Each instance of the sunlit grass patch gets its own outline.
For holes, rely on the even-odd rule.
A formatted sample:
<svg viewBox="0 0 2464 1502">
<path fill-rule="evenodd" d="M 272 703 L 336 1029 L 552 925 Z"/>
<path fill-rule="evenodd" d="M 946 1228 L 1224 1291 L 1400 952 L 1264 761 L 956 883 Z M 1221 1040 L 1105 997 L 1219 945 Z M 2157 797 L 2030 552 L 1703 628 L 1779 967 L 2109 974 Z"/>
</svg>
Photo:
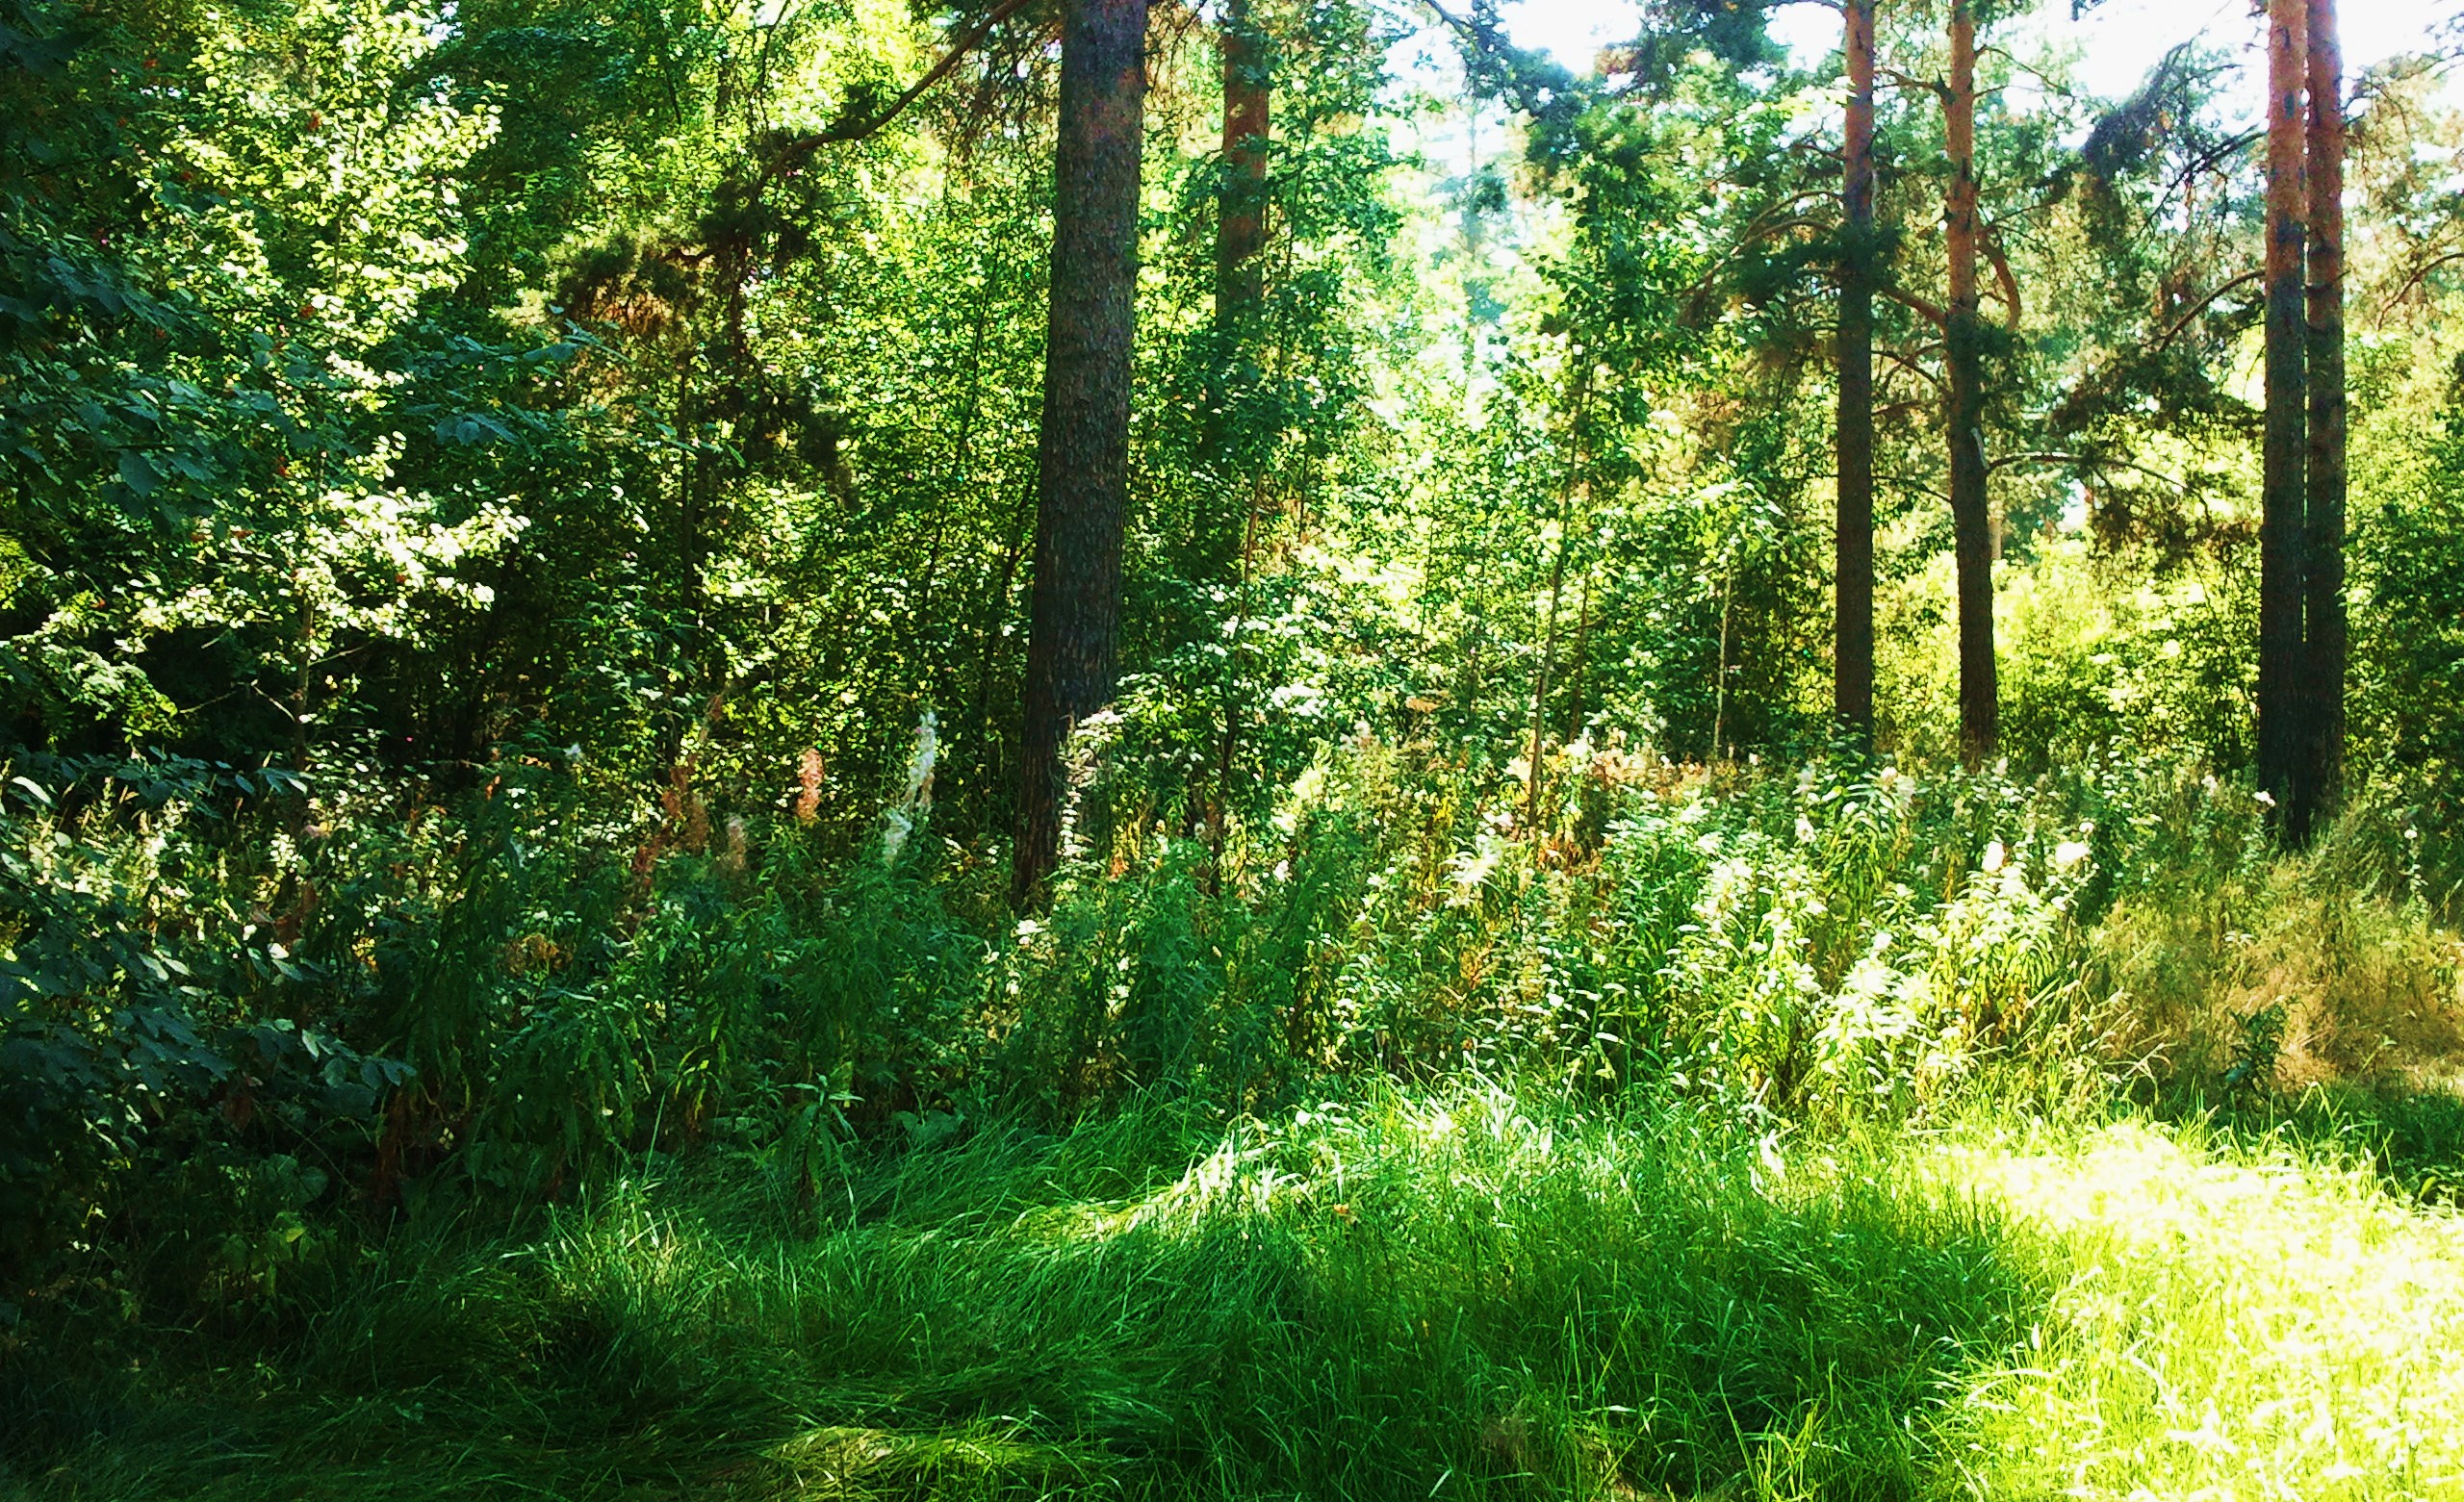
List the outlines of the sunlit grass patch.
<svg viewBox="0 0 2464 1502">
<path fill-rule="evenodd" d="M 758 1174 L 694 1171 L 617 1182 L 524 1235 L 397 1245 L 293 1347 L 130 1376 L 86 1442 L 59 1451 L 30 1491 L 43 1497 L 512 1495 L 796 1498 L 1473 1498 L 2400 1497 L 2458 1490 L 2457 1412 L 2464 1412 L 2464 1225 L 2389 1191 L 2374 1165 L 2282 1135 L 2254 1144 L 2199 1128 L 1980 1119 L 1931 1133 L 1867 1125 L 1796 1137 L 1716 1121 L 1682 1104 L 1605 1101 L 1465 1079 L 1419 1092 L 1379 1086 L 1270 1118 L 1214 1124 L 1152 1102 L 1058 1136 L 983 1129 L 920 1149 L 839 1160 L 815 1223 L 791 1215 Z"/>
<path fill-rule="evenodd" d="M 782 1502 L 868 1502 L 889 1498 L 1031 1499 L 1057 1496 L 1119 1494 L 1107 1479 L 1109 1456 L 1023 1438 L 1019 1422 L 993 1420 L 940 1430 L 908 1431 L 850 1426 L 823 1426 L 800 1435 L 768 1452 L 764 1459 L 776 1471 L 766 1480 Z"/>
<path fill-rule="evenodd" d="M 2014 1368 L 1977 1383 L 1965 1396 L 1989 1494 L 2287 1498 L 2437 1496 L 2464 1489 L 2464 1226 L 2452 1213 L 2390 1198 L 2367 1167 L 2275 1150 L 2250 1150 L 2124 1124 L 2065 1138 L 2040 1132 L 2024 1151 L 1967 1149 L 1948 1158 L 1953 1170 L 2061 1249 L 2069 1270 Z"/>
</svg>

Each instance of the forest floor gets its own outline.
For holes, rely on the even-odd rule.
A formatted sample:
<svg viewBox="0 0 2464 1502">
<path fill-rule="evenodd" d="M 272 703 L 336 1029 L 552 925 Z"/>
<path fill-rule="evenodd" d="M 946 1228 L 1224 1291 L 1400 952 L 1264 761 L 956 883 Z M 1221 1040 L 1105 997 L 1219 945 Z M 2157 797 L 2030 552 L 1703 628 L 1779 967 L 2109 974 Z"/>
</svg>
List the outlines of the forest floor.
<svg viewBox="0 0 2464 1502">
<path fill-rule="evenodd" d="M 525 1225 L 395 1239 L 320 1283 L 302 1273 L 282 1308 L 220 1331 L 162 1330 L 7 1380 L 26 1427 L 9 1444 L 25 1497 L 2410 1497 L 2464 1494 L 2464 1229 L 2436 1178 L 2391 1168 L 2464 1116 L 2450 1097 L 2372 1123 L 2373 1158 L 2352 1116 L 2313 1109 L 2266 1132 L 2130 1116 L 2025 1124 L 1987 1116 L 1934 1132 L 1847 1128 L 1758 1137 L 1659 1107 L 1649 1111 L 1472 1081 L 1417 1094 L 1382 1090 L 1270 1122 L 1204 1126 L 1154 1105 L 1055 1137 L 946 1118 L 919 1124 L 914 1142 L 793 1180 L 761 1166 L 661 1163 Z"/>
</svg>

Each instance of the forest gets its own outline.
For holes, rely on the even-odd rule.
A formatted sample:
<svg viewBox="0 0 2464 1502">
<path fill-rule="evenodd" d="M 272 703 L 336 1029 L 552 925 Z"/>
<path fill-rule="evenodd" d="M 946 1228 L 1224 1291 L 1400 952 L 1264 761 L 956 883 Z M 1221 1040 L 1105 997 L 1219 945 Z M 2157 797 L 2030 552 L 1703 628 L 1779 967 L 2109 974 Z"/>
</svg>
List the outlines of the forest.
<svg viewBox="0 0 2464 1502">
<path fill-rule="evenodd" d="M 2464 4 L 2445 0 L 1601 0 L 1611 39 L 1572 62 L 1495 0 L 0 0 L 0 1495 L 15 1498 L 2299 1499 L 2464 1497 Z"/>
</svg>

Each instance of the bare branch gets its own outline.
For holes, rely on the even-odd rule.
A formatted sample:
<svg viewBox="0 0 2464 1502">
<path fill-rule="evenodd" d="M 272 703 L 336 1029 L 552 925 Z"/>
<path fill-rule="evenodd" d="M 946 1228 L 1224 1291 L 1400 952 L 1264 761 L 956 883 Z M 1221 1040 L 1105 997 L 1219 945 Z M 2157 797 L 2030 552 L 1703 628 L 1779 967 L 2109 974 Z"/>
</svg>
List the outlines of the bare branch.
<svg viewBox="0 0 2464 1502">
<path fill-rule="evenodd" d="M 2128 461 L 2065 451 L 2023 451 L 2005 455 L 1990 462 L 1988 471 L 1996 471 L 2015 464 L 2065 465 L 2098 471 L 2109 469 L 2127 470 L 2160 481 L 2185 496 L 2194 494 L 2189 484 L 2168 473 Z"/>
<path fill-rule="evenodd" d="M 2007 306 L 2007 329 L 2015 334 L 2018 331 L 2022 318 L 2022 306 L 2019 289 L 2006 254 L 2000 244 L 1998 234 L 1989 231 L 1979 239 L 1994 272 L 2000 296 Z"/>
<path fill-rule="evenodd" d="M 2464 259 L 2464 249 L 2443 253 L 2425 261 L 2410 273 L 2400 288 L 2383 301 L 2375 321 L 2382 325 L 2387 315 L 2402 302 L 2418 288 L 2422 287 L 2431 273 L 2442 267 Z"/>
<path fill-rule="evenodd" d="M 1948 504 L 1947 495 L 1920 477 L 1895 473 L 1876 475 L 1877 480 L 1906 488 Z"/>
<path fill-rule="evenodd" d="M 1914 357 L 1893 350 L 1878 351 L 1887 361 L 1938 389 L 1942 385 L 1940 378 L 1915 362 Z M 1928 348 L 1936 348 L 1940 346 L 1928 346 Z"/>
<path fill-rule="evenodd" d="M 1877 78 L 1903 90 L 1932 94 L 1938 99 L 1946 94 L 1947 87 L 1939 81 L 1923 79 L 1892 69 L 1877 68 Z"/>
</svg>

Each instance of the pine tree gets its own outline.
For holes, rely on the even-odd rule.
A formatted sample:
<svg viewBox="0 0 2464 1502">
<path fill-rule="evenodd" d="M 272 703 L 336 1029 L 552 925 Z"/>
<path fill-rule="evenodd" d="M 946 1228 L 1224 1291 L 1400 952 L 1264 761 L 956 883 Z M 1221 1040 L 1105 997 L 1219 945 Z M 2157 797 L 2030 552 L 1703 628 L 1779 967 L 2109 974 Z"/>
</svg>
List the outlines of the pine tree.
<svg viewBox="0 0 2464 1502">
<path fill-rule="evenodd" d="M 2304 286 L 2308 206 L 2306 173 L 2307 139 L 2303 106 L 2309 68 L 2307 39 L 2310 0 L 2270 0 L 2266 243 L 2265 407 L 2262 491 L 2260 630 L 2257 694 L 2257 772 L 2260 787 L 2283 805 L 2291 803 L 2303 739 L 2301 726 L 2307 441 L 2307 325 Z"/>
<path fill-rule="evenodd" d="M 2306 841 L 2319 820 L 2332 812 L 2341 791 L 2344 756 L 2348 629 L 2344 597 L 2347 427 L 2344 313 L 2344 160 L 2346 149 L 2342 62 L 2334 0 L 2309 0 L 2308 224 L 2306 534 L 2304 727 L 2309 740 L 2289 825 L 2294 839 Z"/>
<path fill-rule="evenodd" d="M 1144 121 L 1146 0 L 1072 0 L 1065 18 L 1048 336 L 1039 449 L 1040 472 L 1013 877 L 1014 897 L 1028 901 L 1058 860 L 1064 798 L 1064 749 L 1075 727 L 1113 699 L 1125 520 L 1139 196 Z"/>
<path fill-rule="evenodd" d="M 1837 391 L 1835 539 L 1835 715 L 1861 745 L 1871 742 L 1874 716 L 1873 488 L 1874 170 L 1875 95 L 1874 0 L 1844 0 L 1844 50 L 1848 87 L 1843 141 L 1843 245 L 1837 334 Z"/>
<path fill-rule="evenodd" d="M 1949 265 L 1945 336 L 1948 467 L 1957 580 L 1962 757 L 1973 767 L 1992 758 L 1999 745 L 1999 717 L 1993 624 L 1992 550 L 1983 420 L 1983 337 L 1978 274 L 1981 227 L 1975 155 L 1976 80 L 1976 20 L 1971 0 L 1956 0 L 1950 13 L 1950 72 L 1942 93 L 1951 178 L 1946 197 L 1945 227 Z"/>
</svg>

